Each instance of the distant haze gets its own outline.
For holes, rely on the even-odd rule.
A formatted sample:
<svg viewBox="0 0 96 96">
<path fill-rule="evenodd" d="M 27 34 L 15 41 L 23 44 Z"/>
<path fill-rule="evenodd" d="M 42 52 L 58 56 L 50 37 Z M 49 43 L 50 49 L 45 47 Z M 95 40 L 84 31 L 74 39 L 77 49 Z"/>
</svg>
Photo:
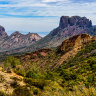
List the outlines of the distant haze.
<svg viewBox="0 0 96 96">
<path fill-rule="evenodd" d="M 59 19 L 58 17 L 56 21 L 55 22 L 54 18 L 44 19 L 46 18 L 39 19 L 41 18 L 26 18 L 26 20 L 23 18 L 8 18 L 8 21 L 7 18 L 0 18 L 0 22 L 2 23 L 0 23 L 6 30 L 6 31 L 8 34 L 9 35 L 14 32 L 16 31 L 20 31 L 21 33 L 26 34 L 29 32 L 33 33 L 37 33 L 42 36 L 45 36 L 46 35 L 52 30 L 56 27 L 58 26 Z M 14 22 L 15 23 L 12 22 L 13 20 Z"/>
</svg>

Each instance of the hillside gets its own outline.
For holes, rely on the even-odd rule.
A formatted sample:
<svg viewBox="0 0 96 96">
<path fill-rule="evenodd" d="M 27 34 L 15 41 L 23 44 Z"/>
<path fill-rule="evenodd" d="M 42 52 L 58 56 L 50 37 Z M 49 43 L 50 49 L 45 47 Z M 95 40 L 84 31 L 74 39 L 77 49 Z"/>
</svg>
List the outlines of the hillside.
<svg viewBox="0 0 96 96">
<path fill-rule="evenodd" d="M 20 84 L 17 86 L 16 87 L 17 83 L 14 84 L 13 87 L 10 87 L 14 90 L 13 91 L 12 95 L 9 94 L 9 96 L 57 96 L 82 96 L 96 96 L 96 51 L 96 36 L 92 36 L 84 33 L 84 34 L 77 35 L 63 41 L 61 45 L 55 50 L 49 49 L 41 49 L 37 51 L 33 52 L 30 52 L 23 55 L 15 56 L 16 57 L 11 56 L 7 57 L 5 61 L 3 61 L 1 65 L 3 69 L 1 73 L 4 74 L 10 74 L 7 72 L 9 72 L 16 74 L 14 75 L 19 74 L 15 77 L 20 77 L 19 76 L 20 74 L 23 79 L 22 83 L 26 85 L 22 86 Z M 0 94 L 4 94 L 6 93 L 7 95 L 2 95 L 4 96 L 8 96 L 8 93 L 5 92 L 7 91 L 2 90 L 1 89 Z M 15 78 L 16 82 L 18 82 L 18 78 L 17 79 Z M 72 53 L 69 52 L 72 51 Z M 68 56 L 65 55 L 68 54 Z M 4 71 L 5 69 L 5 73 Z"/>
</svg>

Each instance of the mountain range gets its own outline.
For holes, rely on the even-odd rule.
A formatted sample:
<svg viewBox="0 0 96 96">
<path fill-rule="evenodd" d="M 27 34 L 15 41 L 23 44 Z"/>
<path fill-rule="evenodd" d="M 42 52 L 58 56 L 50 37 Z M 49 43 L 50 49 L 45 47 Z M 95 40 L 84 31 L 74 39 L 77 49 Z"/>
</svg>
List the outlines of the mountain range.
<svg viewBox="0 0 96 96">
<path fill-rule="evenodd" d="M 1 52 L 5 50 L 11 50 L 12 49 L 21 47 L 26 45 L 27 46 L 32 44 L 41 39 L 43 37 L 40 36 L 36 33 L 30 33 L 30 32 L 27 34 L 26 35 L 22 34 L 18 31 L 17 31 L 13 33 L 9 36 L 8 35 L 5 31 L 5 28 L 1 26 L 0 27 L 0 50 Z"/>
<path fill-rule="evenodd" d="M 0 35 L 1 33 L 0 41 L 1 39 L 0 46 L 0 52 L 7 52 L 9 54 L 11 53 L 26 52 L 34 51 L 42 48 L 55 48 L 61 44 L 64 40 L 72 36 L 77 35 L 83 33 L 88 33 L 88 34 L 93 36 L 96 35 L 96 27 L 92 25 L 92 21 L 86 18 L 87 17 L 74 16 L 70 17 L 68 16 L 63 16 L 60 18 L 60 22 L 58 27 L 51 31 L 48 35 L 43 38 L 41 37 L 37 34 L 30 33 L 26 35 L 24 35 L 18 32 L 18 31 L 14 33 L 9 36 L 7 34 L 5 31 L 5 30 L 1 25 L 0 30 Z"/>
</svg>

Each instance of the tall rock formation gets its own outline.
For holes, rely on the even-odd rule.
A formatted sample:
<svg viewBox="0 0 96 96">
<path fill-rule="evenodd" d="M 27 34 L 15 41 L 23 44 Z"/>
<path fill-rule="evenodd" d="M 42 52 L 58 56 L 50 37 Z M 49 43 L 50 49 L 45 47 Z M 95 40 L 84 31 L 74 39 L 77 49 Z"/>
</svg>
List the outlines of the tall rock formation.
<svg viewBox="0 0 96 96">
<path fill-rule="evenodd" d="M 82 28 L 86 27 L 84 28 L 88 27 L 88 28 L 92 27 L 92 23 L 91 20 L 87 19 L 86 17 L 72 16 L 73 17 L 66 16 L 62 16 L 60 20 L 59 28 L 60 27 L 62 29 L 66 28 L 66 27 L 75 25 L 79 27 L 84 27 Z"/>
<path fill-rule="evenodd" d="M 60 18 L 60 22 L 58 27 L 52 31 L 46 36 L 39 41 L 35 43 L 36 44 L 30 46 L 29 48 L 28 46 L 26 50 L 36 50 L 42 48 L 53 48 L 58 46 L 66 39 L 72 36 L 84 33 L 87 33 L 93 36 L 94 35 L 96 35 L 96 28 L 94 27 L 93 26 L 91 20 L 87 19 L 86 17 L 74 16 L 71 17 L 67 16 L 63 16 Z"/>
</svg>

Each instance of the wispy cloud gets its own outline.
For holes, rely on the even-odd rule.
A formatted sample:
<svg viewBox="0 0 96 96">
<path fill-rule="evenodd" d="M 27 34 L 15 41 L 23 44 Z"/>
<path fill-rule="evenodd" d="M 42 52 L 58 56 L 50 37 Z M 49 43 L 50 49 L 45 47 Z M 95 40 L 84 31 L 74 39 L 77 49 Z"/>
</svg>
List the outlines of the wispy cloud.
<svg viewBox="0 0 96 96">
<path fill-rule="evenodd" d="M 44 3 L 51 2 L 65 2 L 70 0 L 44 0 L 41 2 L 46 2 Z"/>
<path fill-rule="evenodd" d="M 15 0 L 17 1 L 13 0 L 1 0 L 0 3 L 1 1 L 0 5 L 1 11 L 0 9 L 1 14 L 3 12 L 6 14 L 4 15 L 9 14 L 9 16 L 14 15 L 22 15 L 31 16 L 29 15 L 34 16 L 55 16 L 68 15 L 66 14 L 72 15 L 70 14 L 74 15 L 72 14 L 77 15 L 84 15 L 87 13 L 94 13 L 95 10 L 94 10 L 96 6 L 96 2 L 94 0 L 90 2 L 90 0 L 77 0 L 79 1 L 73 0 Z M 85 11 L 85 14 L 84 13 Z"/>
<path fill-rule="evenodd" d="M 10 20 L 10 25 L 7 29 L 9 31 L 14 29 L 15 30 L 19 30 L 23 32 L 28 30 L 25 29 L 29 29 L 31 29 L 27 31 L 31 31 L 33 30 L 35 32 L 40 31 L 38 32 L 44 31 L 42 32 L 46 31 L 46 32 L 54 28 L 58 25 L 59 19 L 60 16 L 65 15 L 71 16 L 76 15 L 85 16 L 92 20 L 95 25 L 96 23 L 96 0 L 0 0 L 0 22 L 1 26 L 2 24 L 6 26 L 4 27 L 8 26 L 9 21 L 7 20 Z M 18 27 L 13 27 L 13 29 L 11 29 L 10 26 L 16 26 L 20 26 L 17 28 Z M 37 24 L 39 28 L 34 27 L 34 23 L 36 27 Z M 22 27 L 22 24 L 24 24 L 24 27 Z M 48 23 L 48 20 L 50 22 L 52 23 Z M 45 21 L 42 23 L 40 22 Z M 10 19 L 13 18 L 15 19 Z M 38 23 L 37 21 L 38 19 Z M 54 23 L 55 21 L 55 25 Z M 48 27 L 49 25 L 50 27 Z M 49 30 L 47 29 L 49 28 Z M 4 24 L 5 23 L 7 24 Z M 30 25 L 30 28 L 29 27 Z M 37 29 L 34 29 L 35 28 Z"/>
</svg>

